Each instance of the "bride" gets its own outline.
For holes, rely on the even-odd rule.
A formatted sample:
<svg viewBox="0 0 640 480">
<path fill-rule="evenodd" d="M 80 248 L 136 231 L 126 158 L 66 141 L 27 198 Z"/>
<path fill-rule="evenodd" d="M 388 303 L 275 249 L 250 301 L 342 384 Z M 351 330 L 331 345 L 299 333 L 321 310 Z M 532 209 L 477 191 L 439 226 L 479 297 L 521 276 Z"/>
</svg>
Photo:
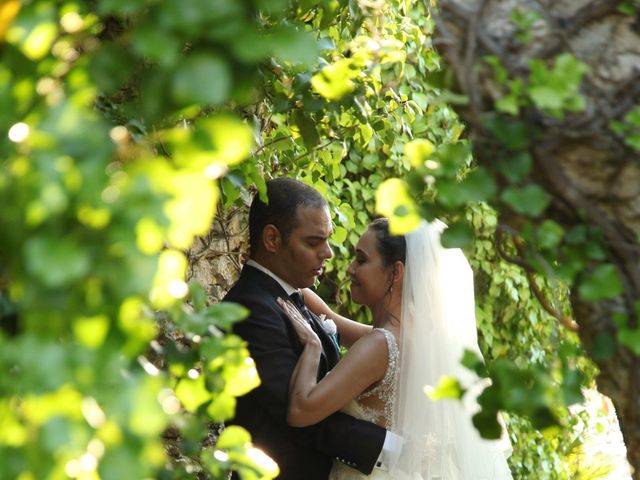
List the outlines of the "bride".
<svg viewBox="0 0 640 480">
<path fill-rule="evenodd" d="M 316 295 L 307 289 L 303 293 L 310 309 L 335 321 L 343 343 L 350 350 L 333 370 L 318 383 L 316 377 L 321 348 L 319 339 L 293 304 L 281 300 L 281 305 L 292 321 L 304 349 L 291 378 L 287 421 L 292 426 L 302 427 L 316 423 L 338 410 L 378 424 L 400 435 L 404 442 L 398 459 L 385 471 L 376 468 L 369 477 L 336 461 L 330 475 L 332 480 L 373 479 L 449 480 L 511 480 L 505 454 L 499 442 L 482 439 L 470 421 L 477 408 L 476 400 L 467 394 L 464 402 L 453 400 L 432 401 L 425 394 L 425 386 L 436 386 L 443 375 L 456 377 L 467 387 L 478 386 L 478 379 L 459 364 L 465 348 L 479 353 L 475 322 L 472 271 L 460 250 L 443 248 L 440 243 L 441 224 L 423 222 L 418 229 L 404 236 L 391 236 L 387 218 L 373 221 L 359 240 L 354 260 L 347 271 L 351 279 L 351 295 L 354 302 L 367 306 L 372 313 L 373 328 L 349 320 L 336 314 Z"/>
</svg>

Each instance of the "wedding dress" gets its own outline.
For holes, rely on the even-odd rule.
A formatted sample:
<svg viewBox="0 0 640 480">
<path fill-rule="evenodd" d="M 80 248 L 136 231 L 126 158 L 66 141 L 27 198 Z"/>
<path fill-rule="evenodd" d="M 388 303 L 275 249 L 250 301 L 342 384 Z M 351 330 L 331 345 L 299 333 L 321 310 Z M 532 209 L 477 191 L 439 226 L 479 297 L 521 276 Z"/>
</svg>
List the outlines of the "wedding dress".
<svg viewBox="0 0 640 480">
<path fill-rule="evenodd" d="M 390 430 L 394 430 L 393 423 L 398 375 L 399 350 L 396 338 L 390 331 L 383 328 L 374 328 L 374 330 L 382 333 L 387 341 L 388 351 L 388 364 L 384 377 L 376 387 L 359 395 L 356 399 L 352 400 L 342 411 L 356 418 L 379 424 Z M 380 469 L 374 469 L 371 475 L 366 475 L 338 461 L 335 461 L 328 480 L 354 480 L 365 479 L 386 480 L 399 479 Z M 362 401 L 373 398 L 379 401 L 379 407 L 375 408 L 364 405 Z"/>
<path fill-rule="evenodd" d="M 402 316 L 399 344 L 391 333 L 381 328 L 389 345 L 389 364 L 384 379 L 375 390 L 362 394 L 347 406 L 346 412 L 356 417 L 381 424 L 402 437 L 405 442 L 399 460 L 388 472 L 376 468 L 369 477 L 336 461 L 329 480 L 357 480 L 361 479 L 392 480 L 512 480 L 506 459 L 510 453 L 510 444 L 505 435 L 501 441 L 483 440 L 473 425 L 471 418 L 478 409 L 476 398 L 484 387 L 474 374 L 459 364 L 465 349 L 470 349 L 482 358 L 477 341 L 472 270 L 460 249 L 444 249 L 439 238 L 445 224 L 437 221 L 431 224 L 423 221 L 418 229 L 406 235 L 407 251 L 403 284 Z M 456 377 L 468 391 L 462 400 L 430 400 L 425 393 L 425 386 L 436 387 L 443 376 Z M 378 395 L 384 406 L 377 410 L 364 407 L 361 402 L 368 395 Z"/>
</svg>

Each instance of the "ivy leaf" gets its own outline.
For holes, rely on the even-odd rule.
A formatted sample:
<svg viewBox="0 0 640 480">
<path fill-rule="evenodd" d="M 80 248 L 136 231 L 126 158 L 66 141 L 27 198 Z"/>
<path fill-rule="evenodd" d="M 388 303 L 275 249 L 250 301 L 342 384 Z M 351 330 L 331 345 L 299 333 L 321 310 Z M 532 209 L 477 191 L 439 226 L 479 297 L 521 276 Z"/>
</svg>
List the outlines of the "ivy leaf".
<svg viewBox="0 0 640 480">
<path fill-rule="evenodd" d="M 404 153 L 414 168 L 418 168 L 423 164 L 425 160 L 429 158 L 435 149 L 433 143 L 426 139 L 416 139 L 405 144 L 404 149 Z"/>
<path fill-rule="evenodd" d="M 433 387 L 428 385 L 424 387 L 424 392 L 431 400 L 435 401 L 443 399 L 460 399 L 463 395 L 465 391 L 456 378 L 449 376 L 444 376 L 440 378 L 437 386 Z"/>
<path fill-rule="evenodd" d="M 311 150 L 319 144 L 320 139 L 314 121 L 300 109 L 299 109 L 294 111 L 293 117 L 303 139 L 305 145 L 308 150 Z"/>
<path fill-rule="evenodd" d="M 516 183 L 524 180 L 531 170 L 532 164 L 532 160 L 530 154 L 526 151 L 520 151 L 507 158 L 500 159 L 498 163 L 498 168 L 501 174 L 511 183 Z"/>
<path fill-rule="evenodd" d="M 483 439 L 500 439 L 502 432 L 502 428 L 498 421 L 496 412 L 486 411 L 483 409 L 472 417 L 473 424 L 480 433 Z"/>
<path fill-rule="evenodd" d="M 40 279 L 44 284 L 50 287 L 60 287 L 84 276 L 90 270 L 90 255 L 84 248 L 71 239 L 62 237 L 38 236 L 27 240 L 24 253 L 27 268 L 35 277 Z"/>
<path fill-rule="evenodd" d="M 207 308 L 205 312 L 207 317 L 210 321 L 221 329 L 226 330 L 234 323 L 247 317 L 249 313 L 248 309 L 238 304 L 230 302 L 221 302 Z"/>
<path fill-rule="evenodd" d="M 547 207 L 550 201 L 549 195 L 540 187 L 536 185 L 528 185 L 522 188 L 508 187 L 501 194 L 501 199 L 515 211 L 519 213 L 535 217 L 541 214 Z"/>
<path fill-rule="evenodd" d="M 473 237 L 473 229 L 466 221 L 451 223 L 441 236 L 442 245 L 446 248 L 466 248 L 472 245 Z"/>
<path fill-rule="evenodd" d="M 484 167 L 478 167 L 467 175 L 461 183 L 463 195 L 465 202 L 469 202 L 486 201 L 494 195 L 496 191 L 496 184 L 492 177 Z"/>
<path fill-rule="evenodd" d="M 389 218 L 390 230 L 393 234 L 399 235 L 407 233 L 417 228 L 421 220 L 414 203 L 408 192 L 407 185 L 401 180 L 395 178 L 384 181 L 378 188 L 376 192 L 376 211 L 382 215 Z"/>
<path fill-rule="evenodd" d="M 358 76 L 359 70 L 350 59 L 341 59 L 333 64 L 326 66 L 318 73 L 312 77 L 311 82 L 313 89 L 322 96 L 330 100 L 337 101 L 354 90 L 356 86 L 352 79 Z"/>
<path fill-rule="evenodd" d="M 171 90 L 174 100 L 182 105 L 201 103 L 207 105 L 217 105 L 227 100 L 230 94 L 232 85 L 232 74 L 229 66 L 223 57 L 209 53 L 200 53 L 189 56 L 177 65 L 172 80 Z"/>
<path fill-rule="evenodd" d="M 220 449 L 230 449 L 237 448 L 249 443 L 251 440 L 251 435 L 243 428 L 235 425 L 231 425 L 226 427 L 220 435 L 216 444 L 216 447 Z"/>
<path fill-rule="evenodd" d="M 619 342 L 631 350 L 636 356 L 640 356 L 640 327 L 633 330 L 629 329 L 621 329 L 618 333 L 618 338 Z"/>
<path fill-rule="evenodd" d="M 561 226 L 552 220 L 545 220 L 539 227 L 536 233 L 538 242 L 541 248 L 545 248 L 548 249 L 556 247 L 562 240 L 564 233 L 564 231 Z"/>
<path fill-rule="evenodd" d="M 207 389 L 205 385 L 205 379 L 204 375 L 200 375 L 197 379 L 185 378 L 180 380 L 175 390 L 176 396 L 187 410 L 194 413 L 198 408 L 198 407 L 211 399 L 211 394 Z"/>
<path fill-rule="evenodd" d="M 606 333 L 600 333 L 595 337 L 592 345 L 591 352 L 594 358 L 598 360 L 606 360 L 612 357 L 616 350 L 616 342 L 615 337 Z"/>
<path fill-rule="evenodd" d="M 615 266 L 611 264 L 605 264 L 597 266 L 593 271 L 586 274 L 579 286 L 578 292 L 582 300 L 594 302 L 606 299 L 614 298 L 618 296 L 622 293 L 622 286 Z"/>
<path fill-rule="evenodd" d="M 213 399 L 207 408 L 207 413 L 213 421 L 220 422 L 232 417 L 235 411 L 236 403 L 236 399 L 232 396 L 224 392 L 213 396 Z"/>
</svg>

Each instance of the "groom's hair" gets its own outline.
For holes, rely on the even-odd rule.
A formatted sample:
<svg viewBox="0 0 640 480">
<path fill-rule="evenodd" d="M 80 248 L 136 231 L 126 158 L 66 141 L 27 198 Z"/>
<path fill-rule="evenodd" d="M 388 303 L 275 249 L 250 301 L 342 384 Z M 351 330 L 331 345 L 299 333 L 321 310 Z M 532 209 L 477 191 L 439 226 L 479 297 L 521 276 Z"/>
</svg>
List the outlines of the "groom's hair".
<svg viewBox="0 0 640 480">
<path fill-rule="evenodd" d="M 401 261 L 405 265 L 406 257 L 406 238 L 402 235 L 391 235 L 389 228 L 389 222 L 387 218 L 378 218 L 369 224 L 368 228 L 374 232 L 376 239 L 376 246 L 385 267 L 392 265 L 397 261 Z"/>
<path fill-rule="evenodd" d="M 266 182 L 268 203 L 263 202 L 257 193 L 254 198 L 251 205 L 249 215 L 249 229 L 250 255 L 253 256 L 260 250 L 262 233 L 265 227 L 270 224 L 276 226 L 283 237 L 283 241 L 286 245 L 291 231 L 298 226 L 297 210 L 298 206 L 317 208 L 327 207 L 326 199 L 315 189 L 295 179 L 281 177 Z"/>
</svg>

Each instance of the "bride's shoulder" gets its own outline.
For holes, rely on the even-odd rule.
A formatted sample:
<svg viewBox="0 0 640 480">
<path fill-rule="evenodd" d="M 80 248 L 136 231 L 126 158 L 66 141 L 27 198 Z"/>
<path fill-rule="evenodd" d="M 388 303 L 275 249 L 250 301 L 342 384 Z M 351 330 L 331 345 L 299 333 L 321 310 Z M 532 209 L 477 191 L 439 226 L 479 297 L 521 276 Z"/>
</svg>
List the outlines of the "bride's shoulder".
<svg viewBox="0 0 640 480">
<path fill-rule="evenodd" d="M 389 344 L 389 338 L 390 332 L 387 330 L 379 328 L 373 328 L 371 331 L 361 337 L 348 351 L 357 354 L 378 354 L 382 351 L 387 351 Z"/>
</svg>

